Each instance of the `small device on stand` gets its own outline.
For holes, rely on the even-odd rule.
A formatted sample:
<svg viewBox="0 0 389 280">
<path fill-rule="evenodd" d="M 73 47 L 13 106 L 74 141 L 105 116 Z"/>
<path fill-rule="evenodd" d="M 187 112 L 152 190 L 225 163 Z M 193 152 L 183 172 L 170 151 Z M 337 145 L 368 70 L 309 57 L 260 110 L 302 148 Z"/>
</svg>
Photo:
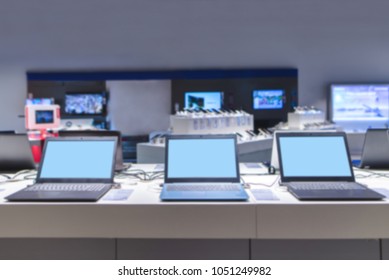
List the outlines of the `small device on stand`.
<svg viewBox="0 0 389 280">
<path fill-rule="evenodd" d="M 25 106 L 25 126 L 28 133 L 28 137 L 31 143 L 33 156 L 36 163 L 40 162 L 42 150 L 44 143 L 45 139 L 48 137 L 56 136 L 56 133 L 51 131 L 58 129 L 60 125 L 60 106 L 55 104 L 48 105 L 44 104 L 30 104 Z"/>
</svg>

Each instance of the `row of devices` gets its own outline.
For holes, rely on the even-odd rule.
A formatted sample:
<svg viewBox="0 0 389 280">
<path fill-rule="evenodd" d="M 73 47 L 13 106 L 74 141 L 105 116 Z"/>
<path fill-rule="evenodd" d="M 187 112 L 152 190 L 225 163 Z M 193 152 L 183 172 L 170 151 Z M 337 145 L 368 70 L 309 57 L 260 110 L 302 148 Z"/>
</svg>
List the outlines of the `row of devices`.
<svg viewBox="0 0 389 280">
<path fill-rule="evenodd" d="M 238 132 L 234 133 L 238 136 L 239 139 L 251 139 L 255 138 L 259 136 L 264 137 L 264 138 L 271 137 L 272 133 L 269 130 L 265 129 L 258 129 L 257 131 L 253 130 L 246 130 L 243 132 Z"/>
<path fill-rule="evenodd" d="M 289 191 L 300 200 L 379 200 L 386 197 L 356 182 L 350 159 L 345 132 L 301 132 L 295 133 L 285 132 L 275 134 L 281 177 L 281 184 L 287 186 Z M 243 201 L 249 198 L 240 180 L 236 135 L 167 135 L 166 139 L 164 184 L 160 197 L 163 201 L 213 200 Z M 11 201 L 96 201 L 112 187 L 117 146 L 117 137 L 99 137 L 70 137 L 48 138 L 44 147 L 42 160 L 39 166 L 36 183 L 7 197 Z M 385 139 L 389 141 L 389 135 L 386 130 Z"/>
<path fill-rule="evenodd" d="M 221 91 L 206 91 L 202 92 L 184 92 L 185 100 L 185 109 L 194 110 L 199 109 L 210 110 L 214 109 L 219 110 L 223 108 L 224 100 L 224 93 Z M 282 89 L 256 89 L 252 91 L 252 109 L 257 110 L 264 110 L 283 109 L 285 102 L 285 91 Z"/>
<path fill-rule="evenodd" d="M 241 110 L 237 110 L 224 108 L 218 109 L 213 108 L 211 109 L 196 108 L 194 109 L 185 109 L 182 111 L 175 112 L 177 113 L 175 114 L 181 115 L 190 114 L 194 113 L 194 114 L 198 113 L 211 114 L 215 114 L 219 115 L 228 114 L 228 115 L 235 114 L 247 114 L 245 111 Z"/>
<path fill-rule="evenodd" d="M 257 131 L 253 130 L 246 130 L 243 132 L 238 132 L 234 133 L 237 135 L 238 140 L 245 140 L 254 139 L 258 137 L 267 138 L 267 137 L 271 137 L 272 133 L 269 130 L 265 129 L 258 129 Z M 170 135 L 167 133 L 155 133 L 157 134 L 150 135 L 149 140 L 150 143 L 155 144 L 165 144 L 165 140 L 167 135 Z"/>
<path fill-rule="evenodd" d="M 63 107 L 63 113 L 69 115 L 102 115 L 106 114 L 108 96 L 106 92 L 93 92 L 89 93 L 66 93 L 61 107 Z M 224 92 L 210 91 L 208 92 L 185 92 L 185 108 L 189 110 L 220 110 L 223 108 L 224 100 Z M 284 107 L 284 101 L 285 95 L 283 89 L 260 89 L 252 91 L 252 107 L 254 110 L 281 109 Z M 26 105 L 49 105 L 54 104 L 54 98 L 32 98 L 26 100 Z"/>
</svg>

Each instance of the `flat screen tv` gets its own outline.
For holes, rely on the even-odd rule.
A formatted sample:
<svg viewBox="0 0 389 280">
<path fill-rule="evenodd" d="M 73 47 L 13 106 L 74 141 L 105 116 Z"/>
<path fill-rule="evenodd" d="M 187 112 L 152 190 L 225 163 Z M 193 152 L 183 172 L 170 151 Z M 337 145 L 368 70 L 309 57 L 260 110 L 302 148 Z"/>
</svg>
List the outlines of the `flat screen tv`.
<svg viewBox="0 0 389 280">
<path fill-rule="evenodd" d="M 282 109 L 284 105 L 284 90 L 280 89 L 269 89 L 265 90 L 254 90 L 253 93 L 253 109 L 256 110 L 280 109 Z"/>
<path fill-rule="evenodd" d="M 98 115 L 106 115 L 107 97 L 107 93 L 103 92 L 97 92 L 95 93 L 66 93 L 64 103 L 64 113 L 67 115 L 91 115 L 89 116 Z"/>
<path fill-rule="evenodd" d="M 199 109 L 197 108 L 206 109 L 221 109 L 223 102 L 223 92 L 215 91 L 210 91 L 208 92 L 185 92 L 185 108 L 190 109 Z"/>
<path fill-rule="evenodd" d="M 329 110 L 330 120 L 345 127 L 358 127 L 362 128 L 377 127 L 384 127 L 388 125 L 389 117 L 389 84 L 337 84 L 331 86 Z"/>
</svg>

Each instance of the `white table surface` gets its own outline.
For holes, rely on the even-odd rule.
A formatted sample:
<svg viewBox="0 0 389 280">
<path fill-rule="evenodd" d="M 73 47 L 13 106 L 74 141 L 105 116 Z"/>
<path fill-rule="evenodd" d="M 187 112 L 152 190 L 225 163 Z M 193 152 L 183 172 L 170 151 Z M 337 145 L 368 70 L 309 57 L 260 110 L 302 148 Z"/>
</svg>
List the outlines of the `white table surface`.
<svg viewBox="0 0 389 280">
<path fill-rule="evenodd" d="M 265 239 L 269 238 L 292 239 L 320 239 L 389 238 L 389 200 L 364 202 L 360 201 L 347 202 L 341 201 L 300 202 L 287 192 L 285 188 L 278 185 L 278 175 L 258 175 L 267 173 L 267 168 L 248 168 L 241 163 L 241 174 L 253 173 L 253 175 L 242 175 L 243 179 L 248 185 L 249 200 L 245 202 L 161 202 L 159 196 L 163 179 L 158 179 L 148 182 L 142 182 L 132 176 L 115 180 L 121 183 L 121 189 L 134 190 L 126 201 L 110 201 L 102 199 L 96 203 L 50 203 L 28 202 L 18 203 L 5 201 L 4 197 L 24 187 L 33 180 L 26 180 L 0 184 L 0 238 L 9 237 L 48 237 L 155 238 L 254 238 Z M 372 188 L 382 188 L 389 189 L 389 177 L 371 176 L 367 178 L 356 179 Z M 279 200 L 256 200 L 250 189 L 271 190 Z M 139 169 L 152 172 L 156 170 L 154 164 L 133 165 L 130 170 Z M 356 171 L 357 175 L 369 174 L 364 171 Z M 273 186 L 267 187 L 258 184 L 269 185 L 276 182 Z"/>
</svg>

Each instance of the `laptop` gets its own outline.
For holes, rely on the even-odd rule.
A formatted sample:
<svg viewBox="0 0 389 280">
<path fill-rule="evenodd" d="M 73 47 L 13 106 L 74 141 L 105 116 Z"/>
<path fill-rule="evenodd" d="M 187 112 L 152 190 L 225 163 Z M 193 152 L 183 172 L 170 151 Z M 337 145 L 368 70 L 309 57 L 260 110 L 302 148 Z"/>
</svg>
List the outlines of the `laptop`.
<svg viewBox="0 0 389 280">
<path fill-rule="evenodd" d="M 366 133 L 362 152 L 361 161 L 358 167 L 363 168 L 385 169 L 389 168 L 389 129 L 368 129 Z"/>
<path fill-rule="evenodd" d="M 34 169 L 36 168 L 31 149 L 30 143 L 26 134 L 0 134 L 0 173 L 14 173 L 21 170 L 28 169 Z"/>
<path fill-rule="evenodd" d="M 288 133 L 276 134 L 276 138 L 279 158 L 281 178 L 281 184 L 287 186 L 290 193 L 300 200 L 380 200 L 386 197 L 361 184 L 356 183 L 350 159 L 347 143 L 346 134 L 343 132 L 302 132 L 298 133 Z"/>
<path fill-rule="evenodd" d="M 116 137 L 117 139 L 117 145 L 115 165 L 115 171 L 121 171 L 125 169 L 127 169 L 126 168 L 123 162 L 123 154 L 121 140 L 121 135 L 120 131 L 108 130 L 61 130 L 57 132 L 60 137 L 83 137 L 87 136 L 88 137 Z"/>
<path fill-rule="evenodd" d="M 116 137 L 85 137 L 81 138 L 47 138 L 44 147 L 41 163 L 39 166 L 37 177 L 35 184 L 29 186 L 5 198 L 10 201 L 96 201 L 111 189 L 114 183 L 113 179 L 114 173 L 114 160 L 117 143 Z"/>
<path fill-rule="evenodd" d="M 239 164 L 237 159 L 236 140 L 236 135 L 166 135 L 165 175 L 165 182 L 160 196 L 161 200 L 166 201 L 241 201 L 247 200 L 248 196 L 240 182 Z"/>
</svg>

